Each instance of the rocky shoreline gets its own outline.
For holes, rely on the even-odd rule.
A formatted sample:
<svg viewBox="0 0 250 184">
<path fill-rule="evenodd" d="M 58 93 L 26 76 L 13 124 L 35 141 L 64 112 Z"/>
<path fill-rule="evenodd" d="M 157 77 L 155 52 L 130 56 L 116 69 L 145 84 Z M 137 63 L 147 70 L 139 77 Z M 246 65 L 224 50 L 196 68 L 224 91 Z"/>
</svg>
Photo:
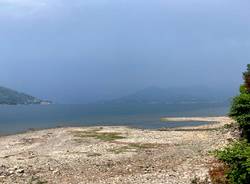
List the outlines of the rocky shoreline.
<svg viewBox="0 0 250 184">
<path fill-rule="evenodd" d="M 186 184 L 191 183 L 193 179 L 197 178 L 201 181 L 209 183 L 209 177 L 208 173 L 215 161 L 211 153 L 213 150 L 222 148 L 230 142 L 237 138 L 237 129 L 233 128 L 234 121 L 227 117 L 206 117 L 203 121 L 216 122 L 206 125 L 194 127 L 186 127 L 174 129 L 158 130 L 144 130 L 125 127 L 106 126 L 100 127 L 81 127 L 59 128 L 35 131 L 14 135 L 0 137 L 0 183 L 13 184 L 24 184 L 28 183 L 35 184 L 47 183 L 56 184 L 100 184 L 104 183 L 131 184 L 137 183 L 160 184 Z M 187 121 L 192 118 L 186 118 Z"/>
</svg>

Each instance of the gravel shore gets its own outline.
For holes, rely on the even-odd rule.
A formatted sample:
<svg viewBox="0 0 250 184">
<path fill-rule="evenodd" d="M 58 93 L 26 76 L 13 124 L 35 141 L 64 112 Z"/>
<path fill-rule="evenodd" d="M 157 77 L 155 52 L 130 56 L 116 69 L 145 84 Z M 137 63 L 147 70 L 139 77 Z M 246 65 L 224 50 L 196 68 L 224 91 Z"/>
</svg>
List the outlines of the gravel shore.
<svg viewBox="0 0 250 184">
<path fill-rule="evenodd" d="M 192 121 L 196 119 L 198 121 L 208 121 L 212 124 L 194 127 L 186 127 L 174 129 L 148 130 L 135 129 L 127 127 L 103 126 L 105 127 L 80 127 L 60 128 L 28 132 L 22 134 L 0 137 L 0 183 L 17 184 L 39 184 L 43 183 L 56 184 L 143 184 L 188 184 L 195 178 L 199 178 L 209 183 L 208 172 L 215 160 L 213 156 L 210 154 L 213 150 L 222 148 L 237 137 L 237 130 L 233 129 L 229 125 L 235 123 L 229 117 L 213 117 L 197 118 L 171 118 L 172 121 Z"/>
</svg>

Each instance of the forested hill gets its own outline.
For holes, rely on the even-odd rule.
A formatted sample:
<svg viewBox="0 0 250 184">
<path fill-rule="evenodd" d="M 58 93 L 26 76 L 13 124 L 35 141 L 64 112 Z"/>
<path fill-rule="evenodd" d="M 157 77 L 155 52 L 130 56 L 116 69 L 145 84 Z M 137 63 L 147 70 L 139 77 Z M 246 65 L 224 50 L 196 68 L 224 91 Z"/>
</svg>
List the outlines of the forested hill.
<svg viewBox="0 0 250 184">
<path fill-rule="evenodd" d="M 230 97 L 234 96 L 235 92 L 232 90 L 215 89 L 211 88 L 203 87 L 196 87 L 174 88 L 167 88 L 167 89 L 156 87 L 149 87 L 132 94 L 116 99 L 109 101 L 103 102 L 105 103 L 120 104 L 130 104 L 128 103 L 145 104 L 180 104 L 186 103 L 188 104 L 193 103 L 197 103 L 228 102 L 230 101 Z"/>
<path fill-rule="evenodd" d="M 32 104 L 47 104 L 51 102 L 41 100 L 30 95 L 29 95 L 22 93 L 18 92 L 14 90 L 3 87 L 0 86 L 0 104 L 16 105 L 23 104 L 27 104 L 25 105 Z"/>
</svg>

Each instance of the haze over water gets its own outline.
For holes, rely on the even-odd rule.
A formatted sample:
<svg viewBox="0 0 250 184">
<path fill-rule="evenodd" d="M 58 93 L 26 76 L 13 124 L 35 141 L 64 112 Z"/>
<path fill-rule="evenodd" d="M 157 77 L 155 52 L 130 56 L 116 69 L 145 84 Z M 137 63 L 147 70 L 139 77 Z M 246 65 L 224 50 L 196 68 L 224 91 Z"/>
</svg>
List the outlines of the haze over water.
<svg viewBox="0 0 250 184">
<path fill-rule="evenodd" d="M 0 0 L 0 85 L 28 93 L 40 98 L 50 100 L 57 103 L 80 104 L 116 98 L 150 86 L 168 87 L 197 86 L 203 85 L 213 88 L 220 88 L 235 92 L 242 81 L 241 74 L 250 59 L 250 0 L 237 1 L 233 0 L 133 0 L 4 0 Z"/>
</svg>

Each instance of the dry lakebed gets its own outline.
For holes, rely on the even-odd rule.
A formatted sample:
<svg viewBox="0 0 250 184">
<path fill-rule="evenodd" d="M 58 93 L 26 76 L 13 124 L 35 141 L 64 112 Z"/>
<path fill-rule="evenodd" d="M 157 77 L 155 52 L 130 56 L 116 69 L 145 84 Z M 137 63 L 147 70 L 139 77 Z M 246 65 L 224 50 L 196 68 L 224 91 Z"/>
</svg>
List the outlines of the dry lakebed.
<svg viewBox="0 0 250 184">
<path fill-rule="evenodd" d="M 99 127 L 78 127 L 60 128 L 32 131 L 15 135 L 4 136 L 0 137 L 0 183 L 13 184 L 40 184 L 44 183 L 53 184 L 143 184 L 188 184 L 195 178 L 209 182 L 208 172 L 213 164 L 215 159 L 211 152 L 217 149 L 222 148 L 237 137 L 237 130 L 230 128 L 234 121 L 227 117 L 196 117 L 194 118 L 163 118 L 162 121 L 196 121 L 205 121 L 212 122 L 205 125 L 194 127 L 186 127 L 169 129 L 151 130 L 145 130 L 126 127 L 107 126 Z"/>
</svg>

